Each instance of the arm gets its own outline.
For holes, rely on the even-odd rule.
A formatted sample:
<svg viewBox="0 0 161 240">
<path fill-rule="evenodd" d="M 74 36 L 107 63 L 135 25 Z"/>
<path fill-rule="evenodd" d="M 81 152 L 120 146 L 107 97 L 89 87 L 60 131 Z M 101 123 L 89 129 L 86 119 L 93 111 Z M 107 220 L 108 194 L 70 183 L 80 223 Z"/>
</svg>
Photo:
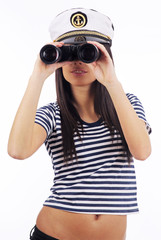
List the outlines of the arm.
<svg viewBox="0 0 161 240">
<path fill-rule="evenodd" d="M 134 158 L 140 160 L 144 160 L 150 155 L 151 151 L 151 145 L 148 133 L 146 127 L 145 122 L 138 117 L 136 113 L 128 99 L 123 89 L 121 84 L 117 81 L 116 83 L 111 85 L 107 88 L 109 92 L 115 107 L 124 135 L 130 151 Z"/>
<path fill-rule="evenodd" d="M 43 87 L 43 83 L 45 79 L 40 79 L 40 77 L 38 74 L 37 76 L 33 73 L 29 80 L 29 82 L 23 98 L 18 109 L 10 134 L 8 144 L 8 154 L 12 157 L 18 159 L 24 159 L 32 155 L 36 150 L 44 141 L 46 137 L 46 133 L 44 129 L 36 124 L 34 122 L 38 103 L 42 87 Z"/>
<path fill-rule="evenodd" d="M 99 61 L 92 64 L 91 65 L 95 74 L 97 80 L 106 87 L 110 95 L 116 110 L 122 129 L 125 138 L 131 153 L 136 159 L 140 160 L 144 160 L 150 155 L 151 151 L 151 145 L 148 133 L 146 129 L 145 123 L 138 117 L 127 97 L 120 82 L 118 81 L 112 61 L 104 46 L 95 42 L 93 43 L 102 51 L 102 55 Z"/>
<path fill-rule="evenodd" d="M 46 79 L 58 68 L 67 63 L 57 63 L 50 65 L 46 65 L 41 61 L 39 55 L 35 64 L 33 72 L 29 80 L 28 85 L 23 98 L 18 109 L 10 134 L 8 144 L 8 154 L 12 157 L 18 159 L 24 159 L 32 155 L 42 144 L 45 140 L 47 135 L 45 129 L 39 125 L 35 123 L 35 117 L 39 99 L 43 85 Z M 56 45 L 59 47 L 64 43 L 57 43 Z"/>
</svg>

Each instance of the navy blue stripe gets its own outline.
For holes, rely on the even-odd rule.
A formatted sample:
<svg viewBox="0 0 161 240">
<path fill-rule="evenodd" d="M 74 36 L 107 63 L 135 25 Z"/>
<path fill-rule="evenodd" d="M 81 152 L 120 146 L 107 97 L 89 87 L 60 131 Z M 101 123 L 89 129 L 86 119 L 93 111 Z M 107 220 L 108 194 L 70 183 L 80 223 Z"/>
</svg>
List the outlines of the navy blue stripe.
<svg viewBox="0 0 161 240">
<path fill-rule="evenodd" d="M 120 172 L 120 170 L 109 170 L 105 171 L 97 171 L 97 173 L 102 174 L 112 174 L 110 173 L 115 174 L 119 174 Z M 135 171 L 133 170 L 121 170 L 121 173 L 124 174 L 135 174 Z M 64 175 L 58 176 L 57 175 L 54 179 L 55 181 L 60 179 L 61 177 L 61 179 L 67 176 L 66 175 L 65 173 Z M 80 174 L 91 173 L 94 171 L 90 170 L 85 170 L 80 172 L 82 173 Z M 77 176 L 77 173 L 73 172 L 72 174 L 73 176 Z"/>
<path fill-rule="evenodd" d="M 100 179 L 98 180 L 103 179 L 114 179 L 112 180 L 121 179 L 134 179 L 135 181 L 136 177 L 137 176 L 128 176 L 130 175 L 126 176 L 110 176 L 104 175 L 106 176 L 90 176 L 90 179 Z M 75 180 L 83 180 L 84 178 L 84 176 L 71 177 L 71 175 L 69 179 L 69 177 L 62 181 L 68 181 L 66 182 L 70 181 L 74 183 Z"/>
<path fill-rule="evenodd" d="M 126 190 L 126 189 L 130 190 L 134 190 L 138 189 L 135 187 L 128 187 L 130 186 L 126 187 L 106 187 L 98 186 L 92 187 L 94 186 L 87 187 L 86 185 L 82 186 L 74 186 L 76 185 L 72 186 L 72 190 Z M 57 188 L 56 186 L 56 191 L 64 191 L 64 188 Z M 66 187 L 65 189 L 66 191 L 70 190 L 70 187 Z"/>
<path fill-rule="evenodd" d="M 112 202 L 110 201 L 115 202 L 130 202 L 137 201 L 137 198 L 120 198 L 122 199 L 116 198 L 107 198 L 109 199 L 105 198 L 98 198 L 100 199 L 96 198 L 88 198 L 84 197 L 83 199 L 83 197 L 79 198 L 81 197 L 74 198 L 68 197 L 68 201 L 87 201 L 91 202 L 89 201 L 96 202 Z M 51 196 L 47 199 L 49 199 L 48 202 L 49 200 L 50 202 L 50 197 L 52 201 L 52 196 Z M 59 198 L 55 197 L 55 200 L 56 198 L 59 202 Z"/>
<path fill-rule="evenodd" d="M 137 190 L 134 164 L 128 165 L 126 154 L 122 145 L 122 140 L 118 131 L 115 131 L 113 135 L 101 119 L 95 123 L 89 124 L 82 121 L 84 130 L 83 133 L 79 124 L 79 128 L 81 137 L 81 142 L 77 134 L 74 135 L 74 141 L 78 158 L 78 161 L 69 161 L 67 165 L 63 161 L 60 108 L 57 103 L 52 103 L 40 109 L 39 108 L 35 121 L 43 127 L 44 127 L 47 132 L 48 137 L 45 143 L 48 152 L 51 157 L 54 171 L 55 171 L 54 185 L 51 189 L 52 195 L 46 200 L 45 205 L 68 211 L 99 214 L 103 213 L 126 214 L 138 211 L 137 202 Z M 131 94 L 127 94 L 127 96 L 138 116 L 140 118 L 146 122 L 145 114 L 142 105 L 137 97 Z"/>
<path fill-rule="evenodd" d="M 88 166 L 79 166 L 80 167 L 74 166 L 73 168 L 69 169 L 60 170 L 59 172 L 59 176 L 60 174 L 62 178 L 62 174 L 63 174 L 67 175 L 65 173 L 72 172 L 70 171 L 74 172 L 72 174 L 74 177 L 74 175 L 78 175 L 78 172 L 77 174 L 76 170 L 78 170 L 82 173 L 80 174 L 93 172 L 94 169 L 93 168 L 97 169 L 98 167 L 98 163 L 94 163 L 92 164 L 88 164 Z M 119 173 L 120 171 L 120 170 L 112 170 L 102 171 L 100 170 L 96 172 L 100 173 L 98 174 L 103 173 Z M 122 165 L 112 165 L 114 166 L 109 165 L 107 166 L 105 166 L 103 167 L 108 169 L 112 167 L 113 168 L 119 168 L 123 167 Z M 133 170 L 122 170 L 121 169 L 121 173 L 135 173 L 135 171 Z M 105 162 L 101 164 L 100 167 L 104 165 L 105 163 Z M 83 170 L 85 169 L 87 168 L 88 167 L 88 170 Z M 125 167 L 128 168 L 126 167 L 130 168 L 128 166 L 124 166 Z M 131 168 L 134 168 L 134 166 L 131 166 Z M 56 167 L 55 170 L 58 170 Z M 90 171 L 89 169 L 90 167 L 91 169 Z M 61 169 L 60 167 L 59 169 Z M 81 170 L 83 171 L 81 171 L 80 170 Z"/>
<path fill-rule="evenodd" d="M 138 194 L 135 192 L 125 192 L 127 193 L 123 192 L 118 192 L 120 193 L 116 192 L 101 192 L 103 193 L 97 192 L 89 192 L 87 193 L 86 191 L 87 196 L 121 196 L 123 200 L 123 197 L 128 196 L 135 196 Z M 71 192 L 69 193 L 63 192 L 63 196 L 76 196 L 74 195 L 78 196 L 86 193 L 82 192 Z"/>
</svg>

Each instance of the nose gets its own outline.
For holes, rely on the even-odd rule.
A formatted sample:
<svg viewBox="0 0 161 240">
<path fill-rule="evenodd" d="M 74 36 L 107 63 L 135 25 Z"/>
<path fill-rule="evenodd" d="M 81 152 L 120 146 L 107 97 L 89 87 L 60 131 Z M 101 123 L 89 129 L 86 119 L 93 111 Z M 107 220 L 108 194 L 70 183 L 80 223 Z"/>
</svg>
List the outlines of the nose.
<svg viewBox="0 0 161 240">
<path fill-rule="evenodd" d="M 72 63 L 74 66 L 78 65 L 82 65 L 84 63 L 79 60 L 74 60 L 76 61 L 72 61 Z"/>
</svg>

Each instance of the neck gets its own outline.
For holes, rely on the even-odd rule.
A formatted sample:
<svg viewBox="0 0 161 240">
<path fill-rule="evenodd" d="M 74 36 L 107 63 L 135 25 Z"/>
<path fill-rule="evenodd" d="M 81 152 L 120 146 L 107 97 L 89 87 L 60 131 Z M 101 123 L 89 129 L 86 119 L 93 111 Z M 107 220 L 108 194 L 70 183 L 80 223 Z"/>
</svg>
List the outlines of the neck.
<svg viewBox="0 0 161 240">
<path fill-rule="evenodd" d="M 92 122 L 98 120 L 98 117 L 96 113 L 95 114 L 94 103 L 94 96 L 91 87 L 87 86 L 72 86 L 72 91 L 74 99 L 74 105 L 76 108 L 82 120 L 89 122 Z"/>
</svg>

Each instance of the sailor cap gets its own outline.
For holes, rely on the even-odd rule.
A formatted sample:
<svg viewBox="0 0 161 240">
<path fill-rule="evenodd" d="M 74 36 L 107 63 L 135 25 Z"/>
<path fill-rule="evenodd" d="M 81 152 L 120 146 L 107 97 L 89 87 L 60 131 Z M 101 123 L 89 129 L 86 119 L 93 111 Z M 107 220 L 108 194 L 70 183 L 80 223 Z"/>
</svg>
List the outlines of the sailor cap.
<svg viewBox="0 0 161 240">
<path fill-rule="evenodd" d="M 111 47 L 114 33 L 114 28 L 110 18 L 103 14 L 91 9 L 78 8 L 74 8 L 65 11 L 56 16 L 54 20 L 50 23 L 49 30 L 52 41 L 57 42 L 63 41 L 65 43 L 73 43 L 91 41 L 96 41 L 104 43 L 108 43 Z"/>
</svg>

